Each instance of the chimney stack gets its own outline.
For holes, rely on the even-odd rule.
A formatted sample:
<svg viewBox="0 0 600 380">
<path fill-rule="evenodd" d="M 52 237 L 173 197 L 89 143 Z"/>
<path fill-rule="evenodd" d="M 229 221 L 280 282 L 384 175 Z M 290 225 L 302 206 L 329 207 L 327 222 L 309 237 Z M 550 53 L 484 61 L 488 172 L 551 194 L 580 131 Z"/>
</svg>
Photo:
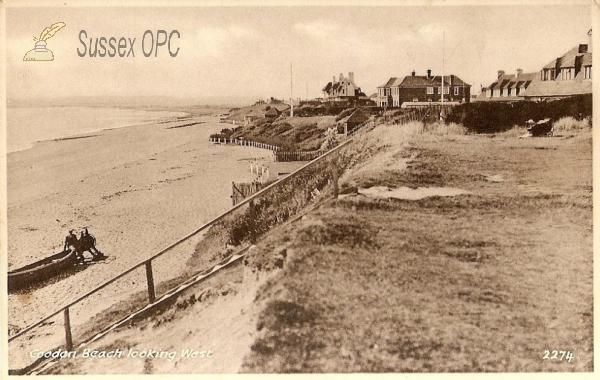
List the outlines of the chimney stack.
<svg viewBox="0 0 600 380">
<path fill-rule="evenodd" d="M 588 47 L 587 51 L 588 53 L 592 53 L 592 30 L 591 28 L 588 32 Z"/>
<path fill-rule="evenodd" d="M 349 78 L 348 76 L 349 82 L 353 83 L 354 81 L 354 76 L 353 72 L 349 72 Z"/>
<path fill-rule="evenodd" d="M 505 71 L 501 70 L 498 70 L 498 79 L 500 79 L 504 74 L 505 76 Z"/>
<path fill-rule="evenodd" d="M 428 69 L 427 72 L 427 78 L 430 79 L 431 79 L 431 69 Z"/>
<path fill-rule="evenodd" d="M 413 68 L 412 74 L 411 72 L 412 76 L 413 76 L 417 75 L 416 74 L 415 70 Z"/>
<path fill-rule="evenodd" d="M 339 75 L 339 81 L 342 82 L 343 80 L 343 75 L 341 72 Z"/>
<path fill-rule="evenodd" d="M 522 73 L 523 72 L 522 69 L 518 68 L 517 67 L 516 73 L 516 77 L 519 77 Z"/>
<path fill-rule="evenodd" d="M 332 85 L 336 83 L 336 78 L 337 77 L 333 76 L 332 83 Z"/>
</svg>

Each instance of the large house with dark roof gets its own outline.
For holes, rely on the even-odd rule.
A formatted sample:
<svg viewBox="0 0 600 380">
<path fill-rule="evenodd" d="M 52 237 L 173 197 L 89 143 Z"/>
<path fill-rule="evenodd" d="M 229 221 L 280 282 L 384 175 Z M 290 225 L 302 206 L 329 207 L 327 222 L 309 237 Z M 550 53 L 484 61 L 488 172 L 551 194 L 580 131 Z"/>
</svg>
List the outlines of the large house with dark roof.
<svg viewBox="0 0 600 380">
<path fill-rule="evenodd" d="M 397 107 L 411 105 L 425 105 L 434 102 L 441 102 L 442 98 L 442 76 L 432 76 L 431 70 L 427 70 L 427 76 L 417 76 L 414 70 L 412 74 L 401 79 L 394 77 L 390 78 L 385 84 L 377 88 L 377 107 Z M 445 102 L 454 103 L 466 103 L 470 102 L 471 86 L 455 75 L 448 75 L 443 77 L 444 89 L 444 94 L 443 98 Z"/>
</svg>

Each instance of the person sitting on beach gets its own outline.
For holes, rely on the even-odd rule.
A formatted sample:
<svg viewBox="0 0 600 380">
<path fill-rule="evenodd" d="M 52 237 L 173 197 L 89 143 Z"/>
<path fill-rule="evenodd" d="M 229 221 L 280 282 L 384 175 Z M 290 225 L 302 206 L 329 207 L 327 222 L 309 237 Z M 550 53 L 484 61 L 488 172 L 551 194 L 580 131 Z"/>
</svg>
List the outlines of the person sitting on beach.
<svg viewBox="0 0 600 380">
<path fill-rule="evenodd" d="M 64 251 L 69 250 L 75 253 L 77 260 L 83 260 L 83 255 L 80 253 L 78 248 L 79 244 L 77 237 L 74 232 L 76 230 L 71 230 L 70 229 L 69 234 L 65 239 L 64 247 Z"/>
</svg>

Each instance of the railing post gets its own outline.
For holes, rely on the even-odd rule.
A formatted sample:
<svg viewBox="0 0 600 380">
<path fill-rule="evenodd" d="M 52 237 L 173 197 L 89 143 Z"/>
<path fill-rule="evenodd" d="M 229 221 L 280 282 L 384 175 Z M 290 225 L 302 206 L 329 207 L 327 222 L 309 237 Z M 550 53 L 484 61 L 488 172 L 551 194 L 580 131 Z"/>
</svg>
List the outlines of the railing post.
<svg viewBox="0 0 600 380">
<path fill-rule="evenodd" d="M 73 345 L 71 327 L 70 320 L 69 309 L 68 307 L 64 309 L 64 322 L 65 334 L 66 350 L 68 351 L 72 351 L 73 349 Z"/>
<path fill-rule="evenodd" d="M 338 164 L 337 159 L 332 161 L 332 172 L 333 192 L 333 196 L 335 200 L 336 198 L 337 200 L 339 191 L 338 184 L 338 176 L 339 176 L 337 164 Z"/>
<path fill-rule="evenodd" d="M 147 261 L 145 266 L 146 268 L 147 283 L 148 289 L 149 303 L 153 303 L 155 300 L 155 292 L 153 276 L 152 267 L 151 261 Z"/>
<path fill-rule="evenodd" d="M 248 211 L 250 223 L 250 228 L 249 234 L 250 242 L 255 245 L 257 238 L 255 228 L 255 208 L 253 200 L 251 200 L 248 204 Z"/>
</svg>

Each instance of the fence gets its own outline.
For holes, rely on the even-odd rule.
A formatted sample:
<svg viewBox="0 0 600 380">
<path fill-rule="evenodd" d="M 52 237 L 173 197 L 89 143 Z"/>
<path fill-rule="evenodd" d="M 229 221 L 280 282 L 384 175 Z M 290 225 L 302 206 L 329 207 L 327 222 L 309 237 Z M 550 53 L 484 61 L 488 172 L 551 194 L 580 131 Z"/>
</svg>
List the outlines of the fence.
<svg viewBox="0 0 600 380">
<path fill-rule="evenodd" d="M 224 144 L 232 144 L 242 146 L 247 146 L 268 149 L 272 151 L 278 151 L 282 149 L 277 146 L 269 144 L 253 141 L 245 139 L 231 138 L 214 138 L 212 137 L 208 140 L 213 143 Z"/>
<path fill-rule="evenodd" d="M 416 121 L 419 122 L 432 122 L 439 121 L 441 115 L 448 115 L 453 105 L 432 104 L 427 106 L 421 106 L 404 110 L 402 113 L 394 115 L 388 115 L 384 117 L 384 121 L 393 124 L 403 124 Z"/>
<path fill-rule="evenodd" d="M 322 150 L 318 150 L 316 151 L 278 151 L 274 152 L 274 161 L 277 162 L 302 161 L 307 161 L 314 160 L 320 156 L 325 152 Z"/>
<path fill-rule="evenodd" d="M 244 199 L 256 193 L 274 182 L 275 181 L 263 182 L 257 182 L 245 183 L 232 183 L 232 193 L 231 197 L 233 205 L 234 206 L 239 203 Z"/>
<path fill-rule="evenodd" d="M 187 264 L 202 239 L 207 239 L 216 234 L 224 234 L 230 247 L 242 247 L 252 242 L 275 226 L 284 223 L 301 212 L 304 207 L 329 194 L 337 195 L 337 183 L 338 173 L 346 161 L 338 159 L 339 154 L 352 140 L 347 141 L 278 181 L 267 186 L 222 214 L 148 258 L 110 279 L 8 338 L 10 364 L 20 363 L 20 369 L 8 371 L 14 374 L 24 373 L 44 359 L 39 358 L 32 363 L 26 362 L 32 360 L 30 354 L 33 350 L 50 351 L 61 347 L 69 351 L 79 345 L 85 344 L 90 337 L 97 336 L 99 325 L 113 326 L 132 313 L 134 308 L 153 303 L 165 295 L 176 284 L 181 284 L 194 273 L 194 269 Z M 224 251 L 215 254 L 221 258 L 229 253 L 225 248 L 218 248 Z M 108 310 L 100 304 L 101 299 L 112 305 Z M 63 330 L 64 342 L 60 343 L 60 334 L 57 330 Z"/>
</svg>

